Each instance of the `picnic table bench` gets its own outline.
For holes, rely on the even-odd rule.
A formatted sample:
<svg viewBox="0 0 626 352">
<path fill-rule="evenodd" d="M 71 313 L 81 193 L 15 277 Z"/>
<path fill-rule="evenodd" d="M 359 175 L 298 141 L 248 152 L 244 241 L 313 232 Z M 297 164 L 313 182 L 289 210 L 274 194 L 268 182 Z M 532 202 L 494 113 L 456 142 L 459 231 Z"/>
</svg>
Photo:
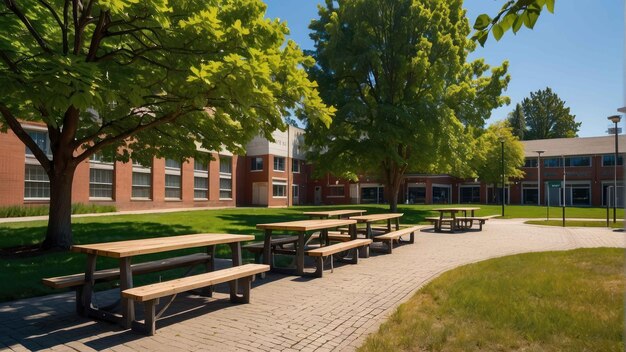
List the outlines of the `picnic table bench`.
<svg viewBox="0 0 626 352">
<path fill-rule="evenodd" d="M 350 259 L 341 258 L 344 261 L 353 264 L 357 264 L 359 255 L 358 253 L 358 249 L 367 246 L 372 243 L 372 239 L 355 239 L 338 243 L 330 245 L 324 246 L 306 251 L 306 256 L 316 257 L 316 270 L 314 274 L 317 277 L 323 277 L 323 265 L 325 257 L 331 257 L 330 264 L 331 268 L 331 272 L 333 272 L 333 261 L 331 255 L 346 251 L 351 251 L 352 253 Z"/>
<path fill-rule="evenodd" d="M 409 235 L 409 240 L 406 242 L 410 244 L 414 243 L 414 233 L 423 227 L 421 226 L 411 226 L 387 233 L 382 235 L 374 236 L 372 241 L 378 242 L 382 242 L 386 244 L 387 248 L 387 253 L 390 254 L 392 253 L 393 247 L 394 242 L 399 243 L 403 241 L 401 238 L 402 236 Z"/>
<path fill-rule="evenodd" d="M 210 272 L 214 269 L 215 245 L 226 244 L 230 246 L 233 266 L 241 266 L 241 242 L 252 240 L 255 236 L 245 235 L 219 234 L 194 234 L 186 235 L 100 243 L 73 246 L 71 251 L 87 254 L 87 265 L 84 273 L 44 279 L 44 284 L 56 288 L 71 287 L 76 289 L 77 293 L 76 309 L 78 314 L 85 316 L 112 321 L 126 328 L 137 325 L 135 321 L 134 299 L 122 292 L 133 288 L 133 275 L 165 270 L 177 267 L 201 264 L 206 264 L 205 270 Z M 93 289 L 95 282 L 120 279 L 120 292 L 121 312 L 117 313 L 110 310 L 118 304 L 102 307 L 98 307 L 93 304 Z M 194 247 L 206 247 L 206 253 L 200 253 L 179 257 L 135 264 L 131 264 L 132 258 L 140 255 L 158 253 Z M 119 268 L 96 271 L 96 262 L 98 257 L 111 257 L 119 260 Z M 227 271 L 221 278 L 229 282 L 231 295 L 238 295 L 238 281 L 243 277 L 236 275 L 228 275 Z M 169 285 L 170 289 L 187 291 L 185 282 L 173 280 L 162 283 L 164 287 Z M 202 287 L 211 286 L 211 280 L 202 281 L 202 277 L 189 276 L 190 280 L 198 280 L 207 284 Z M 157 316 L 152 316 L 147 312 L 148 324 L 150 319 L 155 320 Z M 253 276 L 254 270 L 249 270 L 247 276 Z M 154 334 L 154 329 L 143 330 Z M 169 302 L 158 315 L 169 306 Z M 243 285 L 245 294 L 245 279 Z M 191 272 L 187 271 L 186 276 Z"/>
</svg>

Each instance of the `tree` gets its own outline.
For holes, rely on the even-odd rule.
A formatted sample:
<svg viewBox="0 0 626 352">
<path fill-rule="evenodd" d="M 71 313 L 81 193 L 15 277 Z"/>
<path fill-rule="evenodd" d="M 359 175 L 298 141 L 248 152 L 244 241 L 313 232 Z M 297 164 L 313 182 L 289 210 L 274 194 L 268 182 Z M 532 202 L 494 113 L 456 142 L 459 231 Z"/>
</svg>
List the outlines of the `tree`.
<svg viewBox="0 0 626 352">
<path fill-rule="evenodd" d="M 554 138 L 569 138 L 576 137 L 582 123 L 575 121 L 575 115 L 570 114 L 570 108 L 565 106 L 565 102 L 560 99 L 549 87 L 544 90 L 540 90 L 530 93 L 530 97 L 524 98 L 521 104 L 526 123 L 527 131 L 524 135 L 525 140 L 545 139 Z"/>
<path fill-rule="evenodd" d="M 520 30 L 523 25 L 530 29 L 534 28 L 534 26 L 544 7 L 547 8 L 550 13 L 554 13 L 554 8 L 555 0 L 507 0 L 498 13 L 492 18 L 487 14 L 482 14 L 477 17 L 473 28 L 477 31 L 472 35 L 472 39 L 478 41 L 483 47 L 491 32 L 496 40 L 500 40 L 504 33 L 510 30 L 515 34 Z"/>
<path fill-rule="evenodd" d="M 70 209 L 72 180 L 77 165 L 97 152 L 122 161 L 131 159 L 145 162 L 154 156 L 208 159 L 207 155 L 199 152 L 196 143 L 209 150 L 219 150 L 222 146 L 236 152 L 241 150 L 245 142 L 260 132 L 269 138 L 276 128 L 286 128 L 281 118 L 293 110 L 301 118 L 307 116 L 311 125 L 328 124 L 333 110 L 324 105 L 303 67 L 314 63 L 291 41 L 284 45 L 288 30 L 284 23 L 264 18 L 265 6 L 260 0 L 187 1 L 147 0 L 143 1 L 43 0 L 22 5 L 12 0 L 6 0 L 0 22 L 0 107 L 2 129 L 10 128 L 33 153 L 48 175 L 51 187 L 49 219 L 44 247 L 68 248 L 72 244 Z M 51 159 L 37 145 L 22 127 L 19 120 L 43 122 L 47 126 L 52 154 Z"/>
<path fill-rule="evenodd" d="M 320 85 L 320 92 L 325 102 L 338 108 L 328 131 L 313 125 L 307 127 L 306 141 L 310 148 L 309 158 L 316 161 L 318 173 L 330 172 L 337 176 L 355 179 L 359 173 L 379 175 L 385 184 L 391 211 L 396 211 L 398 192 L 403 175 L 407 170 L 423 172 L 453 172 L 459 176 L 471 172 L 471 164 L 466 156 L 472 153 L 472 126 L 482 126 L 490 111 L 508 101 L 501 93 L 508 83 L 507 64 L 494 68 L 489 76 L 483 76 L 490 68 L 482 60 L 466 63 L 467 56 L 476 46 L 468 37 L 470 29 L 460 1 L 416 0 L 387 0 L 335 1 L 327 0 L 325 6 L 319 8 L 319 18 L 311 23 L 316 49 L 312 54 L 318 63 L 308 70 Z"/>
<path fill-rule="evenodd" d="M 513 111 L 509 113 L 507 119 L 508 123 L 512 130 L 513 135 L 515 135 L 519 140 L 524 140 L 526 129 L 526 123 L 524 114 L 521 105 L 518 103 Z"/>
<path fill-rule="evenodd" d="M 492 201 L 495 202 L 497 194 L 495 191 L 502 182 L 502 141 L 504 141 L 504 163 L 505 185 L 511 179 L 518 179 L 523 177 L 524 173 L 521 169 L 525 161 L 524 147 L 517 137 L 513 133 L 512 129 L 505 120 L 491 124 L 478 139 L 478 152 L 474 154 L 473 164 L 477 165 L 476 170 L 479 179 L 484 183 L 493 185 L 494 192 Z"/>
</svg>

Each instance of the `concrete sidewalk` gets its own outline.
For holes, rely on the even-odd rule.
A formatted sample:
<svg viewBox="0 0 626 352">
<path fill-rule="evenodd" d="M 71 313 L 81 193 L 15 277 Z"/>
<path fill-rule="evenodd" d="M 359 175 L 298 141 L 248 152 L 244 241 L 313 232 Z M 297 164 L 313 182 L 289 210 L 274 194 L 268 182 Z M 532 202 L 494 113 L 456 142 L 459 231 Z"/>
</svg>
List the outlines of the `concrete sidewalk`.
<svg viewBox="0 0 626 352">
<path fill-rule="evenodd" d="M 316 279 L 270 274 L 265 280 L 256 280 L 250 305 L 233 305 L 228 302 L 226 294 L 218 293 L 210 299 L 190 295 L 179 297 L 167 313 L 169 317 L 157 323 L 157 336 L 147 337 L 123 330 L 114 325 L 78 317 L 74 312 L 74 296 L 70 292 L 0 304 L 0 348 L 18 351 L 31 350 L 80 351 L 101 350 L 124 351 L 282 351 L 351 351 L 361 345 L 367 335 L 377 330 L 398 305 L 405 301 L 418 289 L 443 272 L 462 265 L 495 257 L 524 252 L 562 250 L 586 247 L 626 247 L 625 233 L 604 228 L 567 228 L 526 225 L 520 220 L 493 220 L 485 224 L 484 231 L 453 234 L 423 231 L 417 235 L 415 244 L 400 247 L 391 255 L 377 254 L 367 259 L 360 260 L 358 265 L 344 265 L 336 267 L 334 273 L 326 272 L 324 278 Z M 116 296 L 116 290 L 98 294 L 98 301 Z"/>
</svg>

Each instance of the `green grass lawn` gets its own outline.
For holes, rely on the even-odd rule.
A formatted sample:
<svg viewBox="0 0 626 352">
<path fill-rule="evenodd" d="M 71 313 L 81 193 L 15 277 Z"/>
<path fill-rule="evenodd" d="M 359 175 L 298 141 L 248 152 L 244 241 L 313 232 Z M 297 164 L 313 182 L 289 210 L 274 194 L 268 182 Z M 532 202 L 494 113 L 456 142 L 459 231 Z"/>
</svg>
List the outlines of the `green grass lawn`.
<svg viewBox="0 0 626 352">
<path fill-rule="evenodd" d="M 606 221 L 592 220 L 584 220 L 586 221 L 578 220 L 566 220 L 565 225 L 567 227 L 607 227 Z M 562 220 L 531 220 L 524 223 L 531 224 L 549 226 L 562 226 Z M 609 227 L 614 228 L 624 228 L 624 222 L 620 219 L 614 224 L 611 219 L 609 223 Z"/>
<path fill-rule="evenodd" d="M 371 213 L 379 213 L 388 212 L 388 205 L 355 205 L 351 206 L 331 206 L 321 207 L 301 206 L 289 208 L 243 208 L 150 214 L 104 216 L 77 218 L 73 219 L 74 243 L 78 244 L 102 242 L 206 232 L 244 234 L 255 234 L 261 240 L 262 233 L 254 228 L 256 224 L 272 222 L 305 219 L 300 213 L 304 211 L 324 209 L 362 208 Z M 37 244 L 42 241 L 46 228 L 45 221 L 25 222 L 0 224 L 0 282 L 3 282 L 3 288 L 0 292 L 0 301 L 47 294 L 54 291 L 40 284 L 41 278 L 64 275 L 84 271 L 85 256 L 81 254 L 67 253 L 51 253 L 35 257 L 12 258 L 2 254 L 3 248 Z M 405 213 L 400 222 L 404 224 L 413 224 L 424 223 L 424 217 L 435 215 L 430 209 L 440 206 L 427 205 L 399 205 L 399 211 Z M 530 218 L 543 216 L 546 208 L 529 206 L 506 206 L 506 217 L 519 217 Z M 574 217 L 601 218 L 605 215 L 603 208 L 573 208 L 568 210 Z M 478 215 L 500 214 L 500 207 L 491 205 L 479 205 Z M 115 260 L 103 260 L 98 262 L 98 269 L 116 266 Z M 150 260 L 171 255 L 158 254 L 140 258 L 139 261 Z M 228 255 L 228 247 L 218 247 L 218 255 L 224 256 Z M 180 253 L 189 253 L 195 250 L 187 250 Z"/>
<path fill-rule="evenodd" d="M 623 351 L 624 311 L 624 250 L 602 248 L 557 252 L 531 253 L 500 258 L 460 267 L 444 274 L 419 291 L 407 302 L 399 307 L 374 335 L 370 336 L 359 351 L 510 351 Z"/>
</svg>

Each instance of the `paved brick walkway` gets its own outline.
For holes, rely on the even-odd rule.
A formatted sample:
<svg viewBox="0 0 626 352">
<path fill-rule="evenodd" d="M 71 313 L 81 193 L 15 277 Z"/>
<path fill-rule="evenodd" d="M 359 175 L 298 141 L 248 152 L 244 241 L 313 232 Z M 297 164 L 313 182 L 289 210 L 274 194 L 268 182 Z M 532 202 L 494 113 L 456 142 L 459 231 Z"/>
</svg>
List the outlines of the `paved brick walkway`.
<svg viewBox="0 0 626 352">
<path fill-rule="evenodd" d="M 523 252 L 572 249 L 582 247 L 626 247 L 626 238 L 623 232 L 600 228 L 566 228 L 525 225 L 518 220 L 491 220 L 484 226 L 484 231 L 458 234 L 441 234 L 422 232 L 417 236 L 416 243 L 397 248 L 392 255 L 377 254 L 368 259 L 362 259 L 358 265 L 345 265 L 335 268 L 335 273 L 325 272 L 325 278 L 315 279 L 270 275 L 264 280 L 256 280 L 252 295 L 252 303 L 247 305 L 230 305 L 226 295 L 218 292 L 208 305 L 201 305 L 205 298 L 194 296 L 184 296 L 178 299 L 168 312 L 171 316 L 157 324 L 157 336 L 147 337 L 121 330 L 114 325 L 77 317 L 74 313 L 74 299 L 72 294 L 67 293 L 0 304 L 0 348 L 18 351 L 28 350 L 83 351 L 95 350 L 132 351 L 151 350 L 174 351 L 230 351 L 234 350 L 251 351 L 351 351 L 360 345 L 368 334 L 377 330 L 379 326 L 398 305 L 406 300 L 419 288 L 443 272 L 460 265 L 500 256 Z M 102 300 L 115 295 L 116 291 L 109 291 L 98 298 Z"/>
</svg>

